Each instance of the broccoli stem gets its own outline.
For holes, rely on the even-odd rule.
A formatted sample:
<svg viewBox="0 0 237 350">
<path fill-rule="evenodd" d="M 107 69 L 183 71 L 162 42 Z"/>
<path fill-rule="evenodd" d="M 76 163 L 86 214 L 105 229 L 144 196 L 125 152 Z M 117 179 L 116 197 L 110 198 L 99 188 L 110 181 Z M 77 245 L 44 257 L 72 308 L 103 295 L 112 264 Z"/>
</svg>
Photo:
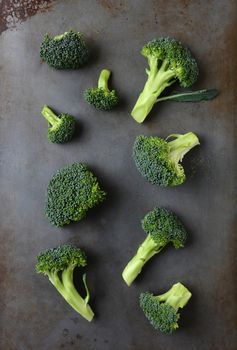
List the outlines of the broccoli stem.
<svg viewBox="0 0 237 350">
<path fill-rule="evenodd" d="M 45 105 L 42 110 L 41 112 L 44 117 L 48 122 L 49 123 L 53 126 L 55 126 L 59 124 L 60 122 L 60 120 L 56 114 L 54 114 L 54 112 L 46 105 Z"/>
<path fill-rule="evenodd" d="M 60 40 L 65 36 L 67 36 L 65 35 L 69 33 L 67 32 L 64 33 L 59 35 L 58 35 L 54 37 L 54 40 Z"/>
<path fill-rule="evenodd" d="M 190 132 L 183 135 L 179 134 L 175 134 L 169 135 L 167 139 L 171 137 L 175 138 L 175 140 L 168 142 L 169 147 L 170 151 L 169 157 L 171 161 L 177 164 L 182 160 L 185 154 L 191 150 L 195 146 L 200 144 L 198 138 L 194 133 Z"/>
<path fill-rule="evenodd" d="M 155 298 L 168 304 L 173 307 L 176 311 L 180 308 L 183 308 L 188 302 L 192 295 L 188 289 L 182 284 L 181 283 L 177 283 L 172 286 L 170 290 L 163 294 L 155 297 Z"/>
<path fill-rule="evenodd" d="M 83 276 L 83 280 L 87 294 L 84 300 L 82 297 L 81 297 L 75 288 L 73 281 L 73 274 L 74 266 L 70 266 L 62 272 L 62 276 L 61 281 L 57 273 L 53 273 L 49 274 L 49 279 L 50 281 L 62 296 L 68 303 L 71 307 L 81 315 L 88 321 L 92 321 L 94 314 L 88 303 L 90 295 L 87 287 L 85 279 L 85 275 Z"/>
<path fill-rule="evenodd" d="M 101 88 L 107 91 L 109 91 L 108 85 L 108 81 L 111 73 L 112 72 L 106 69 L 103 69 L 100 74 L 98 82 L 98 88 Z"/>
<path fill-rule="evenodd" d="M 161 64 L 159 69 L 158 66 L 159 62 L 155 58 L 151 58 L 148 60 L 150 69 L 145 71 L 148 73 L 148 78 L 143 90 L 140 95 L 131 113 L 132 117 L 139 123 L 143 122 L 157 101 L 158 98 L 164 89 L 174 83 L 175 79 L 175 75 L 173 71 L 167 68 L 168 63 L 165 59 Z"/>
<path fill-rule="evenodd" d="M 143 267 L 154 255 L 158 253 L 162 250 L 163 246 L 160 246 L 156 243 L 155 242 L 150 235 L 148 235 L 144 242 L 140 245 L 135 256 L 132 258 L 125 268 L 122 274 L 122 276 L 127 285 L 130 286 L 132 283 L 140 273 Z"/>
</svg>

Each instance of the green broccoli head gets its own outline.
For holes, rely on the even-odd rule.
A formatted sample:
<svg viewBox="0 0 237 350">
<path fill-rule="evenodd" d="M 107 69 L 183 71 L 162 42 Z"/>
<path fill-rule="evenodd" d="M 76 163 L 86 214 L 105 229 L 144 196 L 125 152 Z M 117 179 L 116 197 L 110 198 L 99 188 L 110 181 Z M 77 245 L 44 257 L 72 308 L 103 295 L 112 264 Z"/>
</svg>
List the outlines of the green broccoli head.
<svg viewBox="0 0 237 350">
<path fill-rule="evenodd" d="M 198 66 L 190 51 L 179 42 L 171 38 L 158 38 L 160 39 L 155 39 L 149 42 L 143 47 L 141 52 L 148 60 L 149 69 L 146 69 L 146 71 L 148 78 L 143 90 L 140 95 L 131 113 L 134 119 L 139 123 L 143 122 L 157 101 L 162 92 L 168 87 L 178 81 L 182 87 L 189 87 L 197 81 L 198 73 Z"/>
<path fill-rule="evenodd" d="M 81 249 L 69 244 L 65 244 L 58 247 L 45 250 L 40 253 L 37 258 L 36 271 L 47 276 L 56 289 L 72 308 L 87 320 L 92 321 L 94 314 L 89 305 L 90 294 L 86 282 L 86 274 L 83 275 L 83 282 L 86 292 L 86 297 L 83 299 L 76 289 L 73 280 L 73 273 L 75 268 L 86 266 L 87 262 L 86 255 Z"/>
<path fill-rule="evenodd" d="M 141 175 L 147 179 L 150 183 L 164 187 L 175 186 L 182 184 L 186 178 L 184 170 L 180 163 L 187 152 L 197 145 L 199 145 L 199 141 L 197 137 L 194 133 L 190 132 L 183 135 L 177 134 L 170 135 L 166 140 L 157 137 L 145 136 L 141 135 L 136 138 L 133 148 L 133 158 L 137 168 Z M 175 139 L 172 142 L 167 140 L 171 137 Z"/>
<path fill-rule="evenodd" d="M 141 52 L 144 57 L 148 58 L 149 61 L 155 60 L 159 64 L 165 63 L 165 72 L 169 71 L 173 71 L 172 79 L 177 79 L 182 87 L 189 87 L 193 85 L 196 81 L 198 77 L 198 68 L 196 60 L 192 57 L 191 53 L 187 47 L 185 47 L 179 42 L 172 38 L 166 37 L 165 38 L 161 38 L 150 41 L 143 47 Z"/>
<path fill-rule="evenodd" d="M 84 217 L 89 209 L 100 203 L 105 199 L 106 193 L 101 190 L 97 179 L 90 170 L 89 171 L 86 165 L 81 163 L 75 163 L 57 171 L 53 176 L 48 185 L 45 206 L 45 215 L 53 225 L 62 226 L 68 224 L 72 221 L 79 221 Z"/>
<path fill-rule="evenodd" d="M 140 306 L 148 320 L 155 329 L 159 329 L 161 332 L 170 334 L 178 328 L 178 321 L 180 317 L 179 308 L 183 308 L 188 302 L 192 295 L 186 287 L 180 283 L 175 283 L 168 292 L 158 296 L 154 296 L 152 293 L 148 292 L 141 293 L 139 298 Z"/>
<path fill-rule="evenodd" d="M 164 303 L 160 303 L 158 299 L 156 299 L 150 292 L 140 293 L 140 306 L 144 313 L 147 318 L 155 329 L 159 329 L 162 333 L 172 333 L 178 326 L 178 321 L 180 316 L 173 307 L 168 304 Z"/>
<path fill-rule="evenodd" d="M 117 95 L 116 94 L 114 90 L 108 92 L 106 91 L 102 88 L 90 88 L 85 91 L 84 95 L 85 99 L 89 104 L 94 106 L 96 109 L 103 110 L 110 110 L 115 106 L 117 105 L 118 101 Z"/>
<path fill-rule="evenodd" d="M 87 265 L 87 261 L 86 254 L 81 249 L 74 246 L 70 244 L 66 244 L 58 247 L 45 250 L 40 253 L 37 258 L 38 260 L 36 267 L 37 272 L 50 276 L 52 274 L 62 271 L 66 269 L 70 266 L 74 267 L 83 267 Z"/>
<path fill-rule="evenodd" d="M 183 225 L 179 219 L 174 213 L 169 210 L 165 208 L 161 208 L 157 207 L 151 211 L 146 214 L 142 221 L 142 227 L 145 232 L 150 235 L 153 240 L 159 247 L 167 245 L 168 243 L 172 243 L 175 248 L 179 248 L 184 247 L 186 241 L 187 235 L 186 231 Z"/>
<path fill-rule="evenodd" d="M 88 88 L 90 89 L 85 90 L 84 95 L 85 100 L 91 105 L 93 105 L 96 109 L 103 110 L 110 110 L 116 106 L 118 102 L 118 97 L 115 91 L 116 90 L 109 90 L 108 85 L 108 80 L 110 76 L 111 72 L 107 69 L 103 69 L 100 74 L 99 80 L 98 83 L 98 87 Z"/>
<path fill-rule="evenodd" d="M 72 30 L 63 34 L 52 37 L 47 34 L 44 37 L 40 50 L 40 56 L 48 65 L 57 69 L 77 69 L 84 65 L 88 61 L 89 57 L 89 52 L 83 37 L 82 33 L 73 31 Z"/>
<path fill-rule="evenodd" d="M 121 276 L 129 287 L 141 272 L 144 266 L 153 256 L 157 254 L 163 249 L 170 243 L 176 248 L 181 248 L 185 245 L 187 236 L 186 231 L 184 227 L 177 216 L 172 212 L 167 209 L 158 207 L 147 213 L 141 222 L 143 230 L 147 233 L 147 237 L 139 247 L 136 253 L 126 266 Z"/>
<path fill-rule="evenodd" d="M 71 140 L 75 131 L 75 129 L 76 121 L 74 117 L 68 114 L 62 114 L 57 116 L 49 107 L 45 105 L 42 110 L 42 114 L 47 121 L 49 126 L 47 135 L 49 140 L 54 143 L 63 143 L 67 142 Z"/>
</svg>

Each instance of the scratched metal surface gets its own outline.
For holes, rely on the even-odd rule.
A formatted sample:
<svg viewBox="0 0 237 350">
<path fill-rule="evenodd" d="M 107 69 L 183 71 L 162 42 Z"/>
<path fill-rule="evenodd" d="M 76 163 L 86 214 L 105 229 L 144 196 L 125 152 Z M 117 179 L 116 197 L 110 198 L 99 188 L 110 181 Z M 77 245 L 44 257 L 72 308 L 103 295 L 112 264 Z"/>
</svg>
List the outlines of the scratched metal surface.
<svg viewBox="0 0 237 350">
<path fill-rule="evenodd" d="M 237 346 L 237 294 L 237 248 L 235 227 L 236 201 L 236 176 L 234 140 L 236 128 L 235 118 L 236 110 L 236 1 L 212 0 L 184 1 L 111 1 L 107 0 L 27 1 L 21 2 L 6 0 L 0 2 L 1 15 L 0 58 L 0 117 L 1 162 L 0 279 L 0 348 L 6 350 L 46 350 L 50 349 L 111 350 L 177 350 L 235 350 Z M 145 80 L 144 70 L 146 62 L 139 52 L 143 44 L 148 40 L 161 35 L 173 36 L 187 44 L 199 62 L 200 77 L 194 88 L 219 88 L 221 95 L 212 102 L 193 104 L 162 103 L 154 109 L 148 121 L 142 125 L 136 124 L 129 115 L 131 109 Z M 50 226 L 43 214 L 44 194 L 48 181 L 56 169 L 76 161 L 86 162 L 95 172 L 109 193 L 106 203 L 91 212 L 85 220 L 61 229 Z M 131 158 L 131 148 L 136 135 L 141 134 L 166 136 L 174 132 L 186 132 L 192 130 L 200 136 L 201 146 L 189 153 L 184 162 L 188 179 L 184 185 L 170 189 L 163 189 L 150 185 L 138 173 Z M 72 242 L 85 249 L 88 255 L 88 278 L 96 317 L 91 324 L 80 318 L 62 299 L 44 277 L 36 274 L 34 270 L 36 253 L 45 248 L 53 247 L 66 242 Z M 155 205 L 167 206 L 181 216 L 189 232 L 189 242 L 183 250 L 167 249 L 149 263 L 132 287 L 126 287 L 121 278 L 121 271 L 144 237 L 139 221 Z M 138 294 L 146 289 L 159 294 L 178 281 L 184 282 L 193 293 L 193 298 L 182 314 L 179 330 L 171 336 L 164 335 L 151 328 L 138 306 Z M 56 71 L 41 63 L 38 52 L 42 37 L 46 31 L 56 35 L 69 29 L 74 28 L 83 31 L 94 55 L 89 65 L 78 71 Z M 106 67 L 113 71 L 113 85 L 120 93 L 121 103 L 117 110 L 110 113 L 97 112 L 83 101 L 82 91 L 96 83 L 99 70 Z M 45 138 L 46 124 L 40 112 L 45 102 L 59 111 L 71 112 L 78 120 L 78 132 L 74 141 L 63 146 L 50 144 Z"/>
</svg>

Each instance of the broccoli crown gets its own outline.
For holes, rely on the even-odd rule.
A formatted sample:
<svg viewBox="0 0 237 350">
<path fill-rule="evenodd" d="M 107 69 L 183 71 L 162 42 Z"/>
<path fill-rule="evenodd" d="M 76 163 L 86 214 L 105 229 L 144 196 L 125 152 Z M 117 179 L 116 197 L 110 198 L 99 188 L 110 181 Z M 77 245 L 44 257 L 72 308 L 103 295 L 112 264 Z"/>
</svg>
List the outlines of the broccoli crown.
<svg viewBox="0 0 237 350">
<path fill-rule="evenodd" d="M 68 224 L 72 221 L 79 221 L 85 216 L 88 210 L 101 202 L 105 199 L 106 193 L 101 190 L 97 179 L 90 170 L 89 171 L 86 165 L 81 163 L 75 163 L 57 171 L 53 176 L 48 185 L 45 206 L 45 212 L 46 216 L 53 225 L 62 226 Z"/>
<path fill-rule="evenodd" d="M 166 37 L 151 40 L 143 47 L 141 52 L 143 56 L 147 57 L 148 59 L 153 58 L 157 59 L 159 65 L 159 62 L 166 61 L 167 65 L 166 69 L 169 69 L 173 71 L 181 86 L 184 87 L 188 87 L 192 85 L 197 80 L 198 74 L 198 68 L 196 60 L 192 57 L 191 53 L 187 47 L 185 47 L 179 42 L 172 38 Z"/>
<path fill-rule="evenodd" d="M 190 299 L 192 295 L 191 293 L 182 283 L 178 282 L 171 287 L 167 292 L 161 295 L 155 296 L 149 292 L 141 293 L 139 298 L 140 306 L 146 316 L 154 328 L 159 330 L 165 333 L 171 333 L 179 327 L 178 322 L 180 315 L 178 312 L 179 308 L 183 308 L 187 304 Z"/>
<path fill-rule="evenodd" d="M 74 117 L 68 114 L 62 114 L 58 116 L 59 122 L 53 126 L 48 128 L 48 132 L 47 135 L 49 140 L 54 143 L 64 143 L 70 141 L 72 138 L 75 130 L 75 126 L 76 122 Z"/>
<path fill-rule="evenodd" d="M 98 88 L 96 87 L 94 88 L 90 88 L 86 90 L 85 89 L 84 96 L 85 100 L 91 105 L 93 105 L 96 109 L 103 110 L 110 110 L 116 106 L 118 102 L 118 97 L 115 91 L 115 90 L 108 91 L 102 88 Z"/>
<path fill-rule="evenodd" d="M 185 175 L 183 167 L 179 164 L 174 163 L 169 157 L 170 150 L 168 142 L 164 140 L 157 137 L 149 137 L 140 135 L 136 139 L 133 148 L 133 158 L 135 162 L 137 168 L 140 173 L 144 177 L 153 184 L 165 187 L 170 186 L 175 186 L 181 184 L 185 181 Z"/>
<path fill-rule="evenodd" d="M 175 214 L 168 209 L 156 207 L 151 211 L 146 214 L 142 221 L 142 227 L 145 232 L 150 235 L 155 242 L 160 246 L 164 246 L 170 242 L 177 248 L 183 247 L 185 243 L 187 238 L 187 234 L 185 229 L 183 225 Z"/>
<path fill-rule="evenodd" d="M 178 326 L 178 321 L 180 316 L 174 308 L 168 304 L 164 303 L 160 303 L 150 292 L 144 292 L 146 293 L 141 293 L 140 298 L 140 306 L 146 316 L 152 325 L 155 329 L 159 329 L 161 332 L 171 334 Z"/>
<path fill-rule="evenodd" d="M 89 52 L 83 37 L 82 33 L 73 31 L 69 31 L 64 33 L 64 34 L 53 37 L 47 34 L 44 37 L 40 50 L 40 56 L 48 65 L 57 69 L 77 69 L 84 65 L 88 61 L 89 57 Z"/>
<path fill-rule="evenodd" d="M 65 270 L 70 265 L 74 267 L 86 266 L 87 262 L 86 255 L 82 250 L 70 244 L 66 244 L 60 246 L 56 248 L 46 249 L 48 250 L 43 251 L 38 255 L 37 260 L 36 271 L 39 273 L 47 274 Z"/>
</svg>

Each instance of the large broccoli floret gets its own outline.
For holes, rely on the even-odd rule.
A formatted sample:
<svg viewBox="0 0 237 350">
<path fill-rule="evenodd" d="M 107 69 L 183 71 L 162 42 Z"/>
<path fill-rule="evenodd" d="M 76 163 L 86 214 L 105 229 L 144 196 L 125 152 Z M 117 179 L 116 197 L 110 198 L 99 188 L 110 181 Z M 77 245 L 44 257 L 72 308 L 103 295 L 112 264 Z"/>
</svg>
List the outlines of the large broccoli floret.
<svg viewBox="0 0 237 350">
<path fill-rule="evenodd" d="M 53 225 L 62 226 L 68 224 L 72 221 L 79 221 L 85 216 L 88 210 L 101 202 L 105 199 L 106 193 L 101 190 L 97 179 L 87 167 L 85 164 L 75 163 L 74 164 L 58 170 L 53 176 L 48 185 L 45 206 L 45 215 Z"/>
<path fill-rule="evenodd" d="M 144 313 L 147 318 L 155 329 L 159 329 L 161 332 L 170 334 L 174 331 L 179 327 L 178 322 L 180 315 L 178 311 L 179 308 L 183 308 L 188 302 L 192 295 L 186 287 L 180 283 L 177 283 L 172 286 L 170 290 L 165 293 L 161 295 L 155 296 L 149 292 L 141 293 L 140 298 L 140 306 Z"/>
<path fill-rule="evenodd" d="M 134 119 L 139 123 L 143 122 L 153 107 L 161 93 L 169 86 L 178 81 L 181 87 L 189 87 L 197 81 L 198 73 L 198 69 L 196 61 L 191 55 L 190 51 L 179 42 L 171 38 L 158 38 L 160 39 L 155 39 L 147 43 L 142 49 L 141 54 L 147 58 L 149 67 L 146 71 L 148 78 L 143 90 L 140 95 L 131 113 Z"/>
<path fill-rule="evenodd" d="M 75 126 L 76 122 L 74 117 L 68 114 L 62 114 L 57 116 L 49 107 L 45 105 L 42 110 L 42 114 L 47 121 L 49 126 L 47 135 L 49 140 L 54 143 L 64 143 L 70 141 L 72 138 L 75 130 Z"/>
<path fill-rule="evenodd" d="M 83 283 L 85 287 L 86 293 L 86 297 L 82 298 L 75 288 L 73 280 L 73 272 L 76 267 L 82 267 L 86 266 L 87 262 L 86 256 L 84 252 L 78 248 L 74 246 L 68 244 L 54 248 L 43 251 L 39 254 L 37 258 L 36 271 L 43 274 L 47 276 L 51 282 L 61 295 L 71 306 L 74 309 L 82 316 L 87 320 L 90 321 L 93 319 L 94 314 L 88 303 L 90 298 L 89 291 L 86 284 L 86 274 L 83 275 Z"/>
<path fill-rule="evenodd" d="M 133 148 L 133 158 L 138 170 L 144 178 L 145 177 L 150 183 L 164 187 L 171 186 L 181 185 L 186 179 L 184 169 L 180 163 L 186 153 L 190 151 L 194 147 L 199 144 L 198 138 L 194 133 L 190 132 L 183 135 L 179 134 L 173 134 L 169 136 L 164 140 L 158 137 L 144 136 L 138 136 L 135 141 Z M 175 140 L 168 141 L 169 138 L 173 138 Z"/>
<path fill-rule="evenodd" d="M 143 267 L 154 255 L 159 253 L 164 247 L 170 243 L 177 249 L 183 247 L 186 241 L 186 231 L 179 219 L 175 214 L 168 210 L 164 208 L 154 208 L 153 210 L 147 213 L 142 221 L 142 227 L 145 232 L 147 236 L 145 240 L 139 247 L 136 254 L 130 261 L 125 268 L 121 276 L 129 287 L 132 283 L 141 272 Z"/>
<path fill-rule="evenodd" d="M 81 32 L 70 31 L 63 34 L 52 37 L 50 35 L 46 34 L 41 45 L 40 52 L 40 56 L 48 65 L 57 69 L 77 69 L 84 65 L 88 61 L 89 57 L 89 52 Z"/>
<path fill-rule="evenodd" d="M 117 105 L 118 101 L 118 97 L 115 91 L 116 90 L 109 90 L 108 85 L 108 81 L 111 73 L 108 69 L 103 69 L 100 74 L 98 82 L 98 87 L 90 88 L 84 91 L 84 97 L 87 102 L 92 105 L 97 109 L 102 110 L 110 110 Z"/>
</svg>

